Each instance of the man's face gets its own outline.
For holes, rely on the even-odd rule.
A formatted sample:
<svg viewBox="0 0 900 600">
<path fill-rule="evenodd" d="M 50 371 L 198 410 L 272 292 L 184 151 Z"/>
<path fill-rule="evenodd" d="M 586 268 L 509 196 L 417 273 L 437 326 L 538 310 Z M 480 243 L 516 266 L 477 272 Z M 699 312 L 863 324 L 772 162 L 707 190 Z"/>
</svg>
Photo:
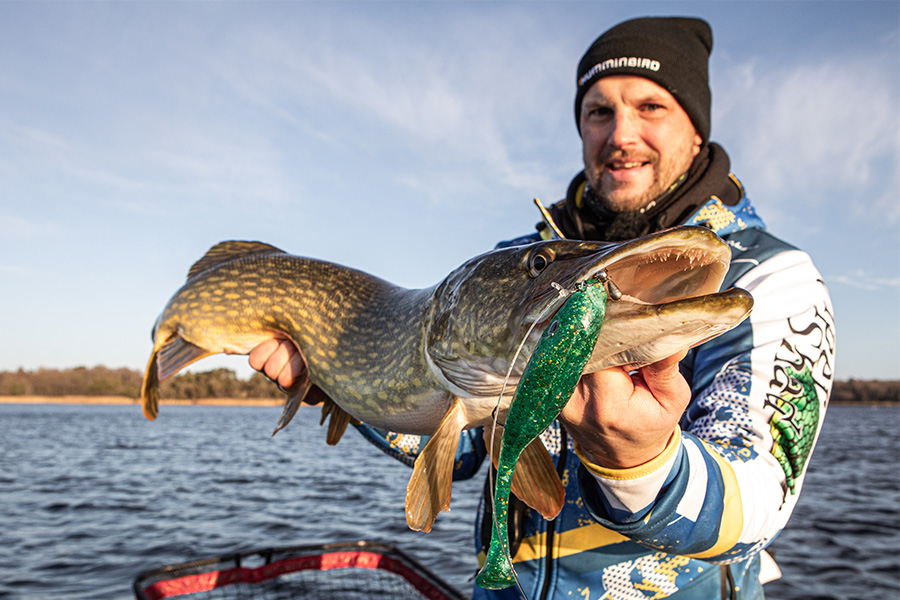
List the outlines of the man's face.
<svg viewBox="0 0 900 600">
<path fill-rule="evenodd" d="M 614 212 L 637 211 L 660 196 L 688 169 L 693 159 L 699 152 L 702 141 L 686 112 L 669 92 L 654 82 L 639 76 L 618 75 L 600 78 L 584 96 L 580 118 L 585 172 L 590 185 Z"/>
</svg>

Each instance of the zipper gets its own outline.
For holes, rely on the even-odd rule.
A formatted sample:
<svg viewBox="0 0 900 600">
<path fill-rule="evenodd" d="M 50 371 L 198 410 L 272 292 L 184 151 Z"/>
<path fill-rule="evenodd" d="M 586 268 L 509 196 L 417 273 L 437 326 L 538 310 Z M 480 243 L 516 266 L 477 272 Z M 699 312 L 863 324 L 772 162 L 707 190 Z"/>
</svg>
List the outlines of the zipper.
<svg viewBox="0 0 900 600">
<path fill-rule="evenodd" d="M 550 591 L 551 582 L 554 569 L 553 547 L 555 540 L 555 525 L 558 520 L 561 520 L 561 516 L 551 521 L 547 521 L 547 529 L 545 539 L 545 579 L 539 599 L 546 600 Z M 567 433 L 564 427 L 557 421 L 557 426 L 560 432 L 560 451 L 557 464 L 557 472 L 561 479 L 565 471 L 567 460 L 568 448 Z"/>
</svg>

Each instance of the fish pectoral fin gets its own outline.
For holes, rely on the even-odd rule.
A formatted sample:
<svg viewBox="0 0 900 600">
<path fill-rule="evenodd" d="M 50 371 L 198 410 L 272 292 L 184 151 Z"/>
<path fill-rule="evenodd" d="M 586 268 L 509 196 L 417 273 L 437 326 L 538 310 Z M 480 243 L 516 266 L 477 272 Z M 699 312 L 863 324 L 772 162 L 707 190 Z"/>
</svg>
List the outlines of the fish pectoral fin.
<svg viewBox="0 0 900 600">
<path fill-rule="evenodd" d="M 505 387 L 511 392 L 516 388 L 518 374 L 514 374 L 507 382 L 503 376 L 498 376 L 492 371 L 491 366 L 486 360 L 475 357 L 466 357 L 460 356 L 446 357 L 429 348 L 429 355 L 444 377 L 458 387 L 476 396 L 498 396 Z"/>
<path fill-rule="evenodd" d="M 437 429 L 417 458 L 413 470 L 407 489 L 406 500 L 407 525 L 413 530 L 426 532 L 430 531 L 437 516 L 441 511 L 449 510 L 451 494 L 452 474 L 460 435 L 466 423 L 466 419 L 462 404 L 458 399 L 454 399 L 453 405 L 444 417 Z"/>
<path fill-rule="evenodd" d="M 283 412 L 272 434 L 272 437 L 289 424 L 309 391 L 312 385 L 308 372 L 304 372 L 303 375 L 299 376 L 288 391 L 288 396 L 285 402 Z"/>
<path fill-rule="evenodd" d="M 565 490 L 551 456 L 539 438 L 535 438 L 521 453 L 516 463 L 511 484 L 512 493 L 530 507 L 538 512 L 547 520 L 552 520 L 560 513 L 565 500 Z M 492 431 L 490 425 L 483 428 L 483 437 L 495 470 L 498 465 L 504 427 L 498 424 L 493 434 L 493 444 L 491 443 Z"/>
<path fill-rule="evenodd" d="M 528 444 L 520 455 L 516 465 L 511 484 L 511 491 L 527 505 L 538 512 L 547 520 L 552 520 L 560 513 L 565 501 L 565 489 L 551 457 L 541 440 L 537 438 Z"/>
</svg>

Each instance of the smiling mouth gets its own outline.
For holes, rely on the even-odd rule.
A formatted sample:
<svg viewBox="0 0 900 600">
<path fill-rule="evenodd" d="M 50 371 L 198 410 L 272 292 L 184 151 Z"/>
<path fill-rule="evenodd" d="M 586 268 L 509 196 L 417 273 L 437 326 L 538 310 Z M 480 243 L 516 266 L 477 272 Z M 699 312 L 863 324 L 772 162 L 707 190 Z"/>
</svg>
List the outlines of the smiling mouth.
<svg viewBox="0 0 900 600">
<path fill-rule="evenodd" d="M 649 164 L 649 161 L 633 160 L 618 160 L 605 163 L 606 168 L 611 171 L 618 171 L 639 168 Z"/>
</svg>

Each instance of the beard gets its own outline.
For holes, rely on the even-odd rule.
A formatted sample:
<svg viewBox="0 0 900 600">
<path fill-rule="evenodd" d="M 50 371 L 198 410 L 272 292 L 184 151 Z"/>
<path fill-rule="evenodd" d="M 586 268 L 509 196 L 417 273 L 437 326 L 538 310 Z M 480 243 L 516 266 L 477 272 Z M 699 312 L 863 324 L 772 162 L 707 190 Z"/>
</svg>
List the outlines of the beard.
<svg viewBox="0 0 900 600">
<path fill-rule="evenodd" d="M 659 155 L 655 153 L 644 156 L 631 155 L 621 150 L 615 150 L 602 155 L 592 169 L 586 170 L 586 175 L 597 197 L 601 200 L 608 211 L 615 213 L 635 212 L 647 208 L 656 200 L 671 190 L 690 166 L 690 159 L 679 161 L 672 160 L 665 162 L 661 161 Z M 618 185 L 604 176 L 610 169 L 608 165 L 612 161 L 645 163 L 652 169 L 652 179 L 642 187 L 631 190 Z"/>
<path fill-rule="evenodd" d="M 585 171 L 588 182 L 584 194 L 585 203 L 601 222 L 606 223 L 604 237 L 608 241 L 622 241 L 642 236 L 650 232 L 651 226 L 648 210 L 657 204 L 660 199 L 669 195 L 685 180 L 693 158 L 682 155 L 683 160 L 670 160 L 662 163 L 658 154 L 654 153 L 643 156 L 629 155 L 620 149 L 603 154 L 597 162 L 595 169 Z M 651 165 L 653 176 L 651 181 L 641 189 L 631 191 L 605 187 L 603 175 L 611 161 L 628 162 L 638 162 Z"/>
<path fill-rule="evenodd" d="M 661 153 L 654 148 L 646 145 L 639 148 L 624 149 L 620 147 L 601 147 L 596 157 L 585 156 L 585 174 L 596 195 L 604 202 L 606 209 L 614 213 L 639 211 L 651 207 L 656 200 L 673 190 L 683 178 L 701 148 L 691 136 L 671 141 L 665 152 Z M 639 163 L 641 170 L 649 169 L 651 175 L 634 181 L 617 181 L 612 166 L 616 164 L 622 165 L 630 162 Z"/>
</svg>

